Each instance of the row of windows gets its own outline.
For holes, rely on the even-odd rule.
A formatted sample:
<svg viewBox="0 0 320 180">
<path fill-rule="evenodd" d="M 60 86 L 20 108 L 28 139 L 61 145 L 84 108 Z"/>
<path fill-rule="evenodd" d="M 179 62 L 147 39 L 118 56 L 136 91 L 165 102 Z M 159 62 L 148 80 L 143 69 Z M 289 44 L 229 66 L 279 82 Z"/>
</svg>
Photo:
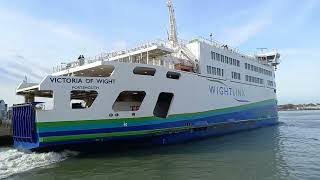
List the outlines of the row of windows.
<svg viewBox="0 0 320 180">
<path fill-rule="evenodd" d="M 209 66 L 207 66 L 207 73 L 210 74 L 220 76 L 224 76 L 224 69 L 220 68 L 213 67 Z"/>
<path fill-rule="evenodd" d="M 260 78 L 247 75 L 245 77 L 246 81 L 258 84 L 264 84 L 264 80 Z"/>
<path fill-rule="evenodd" d="M 273 81 L 268 80 L 267 82 L 268 86 L 269 86 L 273 87 L 275 84 Z"/>
<path fill-rule="evenodd" d="M 268 70 L 264 69 L 260 67 L 255 66 L 247 63 L 245 63 L 245 69 L 252 70 L 250 71 L 258 72 L 258 73 L 270 76 L 272 76 L 272 72 Z"/>
<path fill-rule="evenodd" d="M 211 52 L 211 59 L 214 60 L 220 61 L 224 63 L 239 67 L 240 67 L 240 61 L 226 56 L 216 53 L 212 51 Z"/>
<path fill-rule="evenodd" d="M 155 68 L 143 67 L 135 67 L 135 69 L 133 71 L 134 74 L 138 75 L 151 76 L 155 76 L 156 70 Z M 172 79 L 180 79 L 181 75 L 181 74 L 176 72 L 168 71 L 166 75 L 167 78 Z"/>
<path fill-rule="evenodd" d="M 241 74 L 236 72 L 232 72 L 232 79 L 242 80 L 241 79 Z"/>
</svg>

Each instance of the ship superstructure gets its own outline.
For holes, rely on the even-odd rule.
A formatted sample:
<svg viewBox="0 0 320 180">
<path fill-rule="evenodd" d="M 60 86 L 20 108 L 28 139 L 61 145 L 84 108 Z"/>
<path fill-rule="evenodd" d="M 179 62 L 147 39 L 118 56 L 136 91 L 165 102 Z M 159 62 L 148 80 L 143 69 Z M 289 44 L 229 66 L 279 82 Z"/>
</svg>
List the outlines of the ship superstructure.
<svg viewBox="0 0 320 180">
<path fill-rule="evenodd" d="M 82 55 L 75 61 L 58 66 L 53 69 L 53 74 L 45 77 L 41 83 L 30 83 L 23 81 L 16 90 L 17 94 L 25 97 L 25 103 L 13 107 L 13 129 L 15 145 L 25 148 L 32 149 L 44 148 L 61 145 L 89 142 L 113 141 L 148 138 L 157 143 L 164 144 L 184 140 L 270 125 L 277 123 L 277 108 L 275 74 L 275 70 L 280 61 L 280 54 L 276 52 L 261 52 L 251 56 L 240 52 L 236 49 L 224 44 L 203 38 L 199 38 L 188 41 L 179 40 L 177 34 L 177 28 L 172 1 L 168 0 L 169 24 L 168 41 L 157 40 L 128 50 L 102 54 L 93 58 L 89 58 Z"/>
</svg>

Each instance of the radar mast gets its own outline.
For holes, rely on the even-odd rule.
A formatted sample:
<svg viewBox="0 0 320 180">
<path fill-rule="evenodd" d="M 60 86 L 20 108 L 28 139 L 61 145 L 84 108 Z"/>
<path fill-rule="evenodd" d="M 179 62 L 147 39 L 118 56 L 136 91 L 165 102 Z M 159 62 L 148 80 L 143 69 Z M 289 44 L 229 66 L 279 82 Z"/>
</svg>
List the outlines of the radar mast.
<svg viewBox="0 0 320 180">
<path fill-rule="evenodd" d="M 176 21 L 175 17 L 175 13 L 172 2 L 171 0 L 167 0 L 167 4 L 169 13 L 169 30 L 168 37 L 169 35 L 168 39 L 172 46 L 174 47 L 178 44 L 177 31 Z"/>
</svg>

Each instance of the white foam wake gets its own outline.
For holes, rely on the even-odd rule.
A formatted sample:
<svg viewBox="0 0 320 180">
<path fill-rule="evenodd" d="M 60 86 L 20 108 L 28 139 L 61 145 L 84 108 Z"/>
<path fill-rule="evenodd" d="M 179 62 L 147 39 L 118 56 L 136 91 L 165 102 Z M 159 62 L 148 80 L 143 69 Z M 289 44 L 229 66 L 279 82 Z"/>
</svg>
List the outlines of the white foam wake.
<svg viewBox="0 0 320 180">
<path fill-rule="evenodd" d="M 25 152 L 15 149 L 11 149 L 7 148 L 9 149 L 0 149 L 0 179 L 6 178 L 15 174 L 16 174 L 28 171 L 32 169 L 47 166 L 54 163 L 60 162 L 68 158 L 69 157 L 74 156 L 78 154 L 77 152 L 67 151 L 68 150 L 58 153 L 54 152 L 44 153 Z"/>
</svg>

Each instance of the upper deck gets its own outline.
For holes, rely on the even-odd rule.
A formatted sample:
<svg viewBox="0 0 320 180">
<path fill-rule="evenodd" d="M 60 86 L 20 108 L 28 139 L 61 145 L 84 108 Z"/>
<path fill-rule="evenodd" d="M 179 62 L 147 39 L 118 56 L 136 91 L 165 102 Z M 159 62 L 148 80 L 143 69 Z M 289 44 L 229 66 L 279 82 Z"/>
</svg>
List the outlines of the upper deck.
<svg viewBox="0 0 320 180">
<path fill-rule="evenodd" d="M 78 60 L 67 63 L 60 63 L 62 64 L 53 68 L 53 75 L 61 75 L 72 72 L 75 69 L 83 69 L 87 67 L 90 68 L 89 64 L 93 64 L 99 61 L 115 61 L 133 63 L 151 64 L 155 65 L 159 64 L 159 57 L 174 53 L 173 49 L 169 47 L 168 42 L 160 40 L 156 40 L 151 42 L 145 43 L 134 48 L 130 49 L 113 52 L 107 53 L 103 53 L 97 56 L 91 57 L 87 57 L 82 59 L 79 56 Z M 157 60 L 157 62 L 153 61 Z"/>
<path fill-rule="evenodd" d="M 271 68 L 278 65 L 280 56 L 277 52 L 254 54 L 256 55 L 249 55 L 241 52 L 237 49 L 225 44 L 199 37 L 190 41 L 180 41 L 175 47 L 169 41 L 157 40 L 147 43 L 145 43 L 134 48 L 125 50 L 108 53 L 103 53 L 97 56 L 89 57 L 80 56 L 77 60 L 66 63 L 61 63 L 60 65 L 53 68 L 53 76 L 67 75 L 65 74 L 71 75 L 76 72 L 89 70 L 96 65 L 96 62 L 111 61 L 115 61 L 129 63 L 136 63 L 163 66 L 171 69 L 182 70 L 186 70 L 190 72 L 201 73 L 201 70 L 197 69 L 203 61 L 198 54 L 203 52 L 196 52 L 190 48 L 194 43 L 205 44 L 215 49 L 217 49 L 223 52 L 222 54 L 232 54 L 243 59 L 263 65 Z M 182 64 L 185 68 L 181 68 Z"/>
</svg>

